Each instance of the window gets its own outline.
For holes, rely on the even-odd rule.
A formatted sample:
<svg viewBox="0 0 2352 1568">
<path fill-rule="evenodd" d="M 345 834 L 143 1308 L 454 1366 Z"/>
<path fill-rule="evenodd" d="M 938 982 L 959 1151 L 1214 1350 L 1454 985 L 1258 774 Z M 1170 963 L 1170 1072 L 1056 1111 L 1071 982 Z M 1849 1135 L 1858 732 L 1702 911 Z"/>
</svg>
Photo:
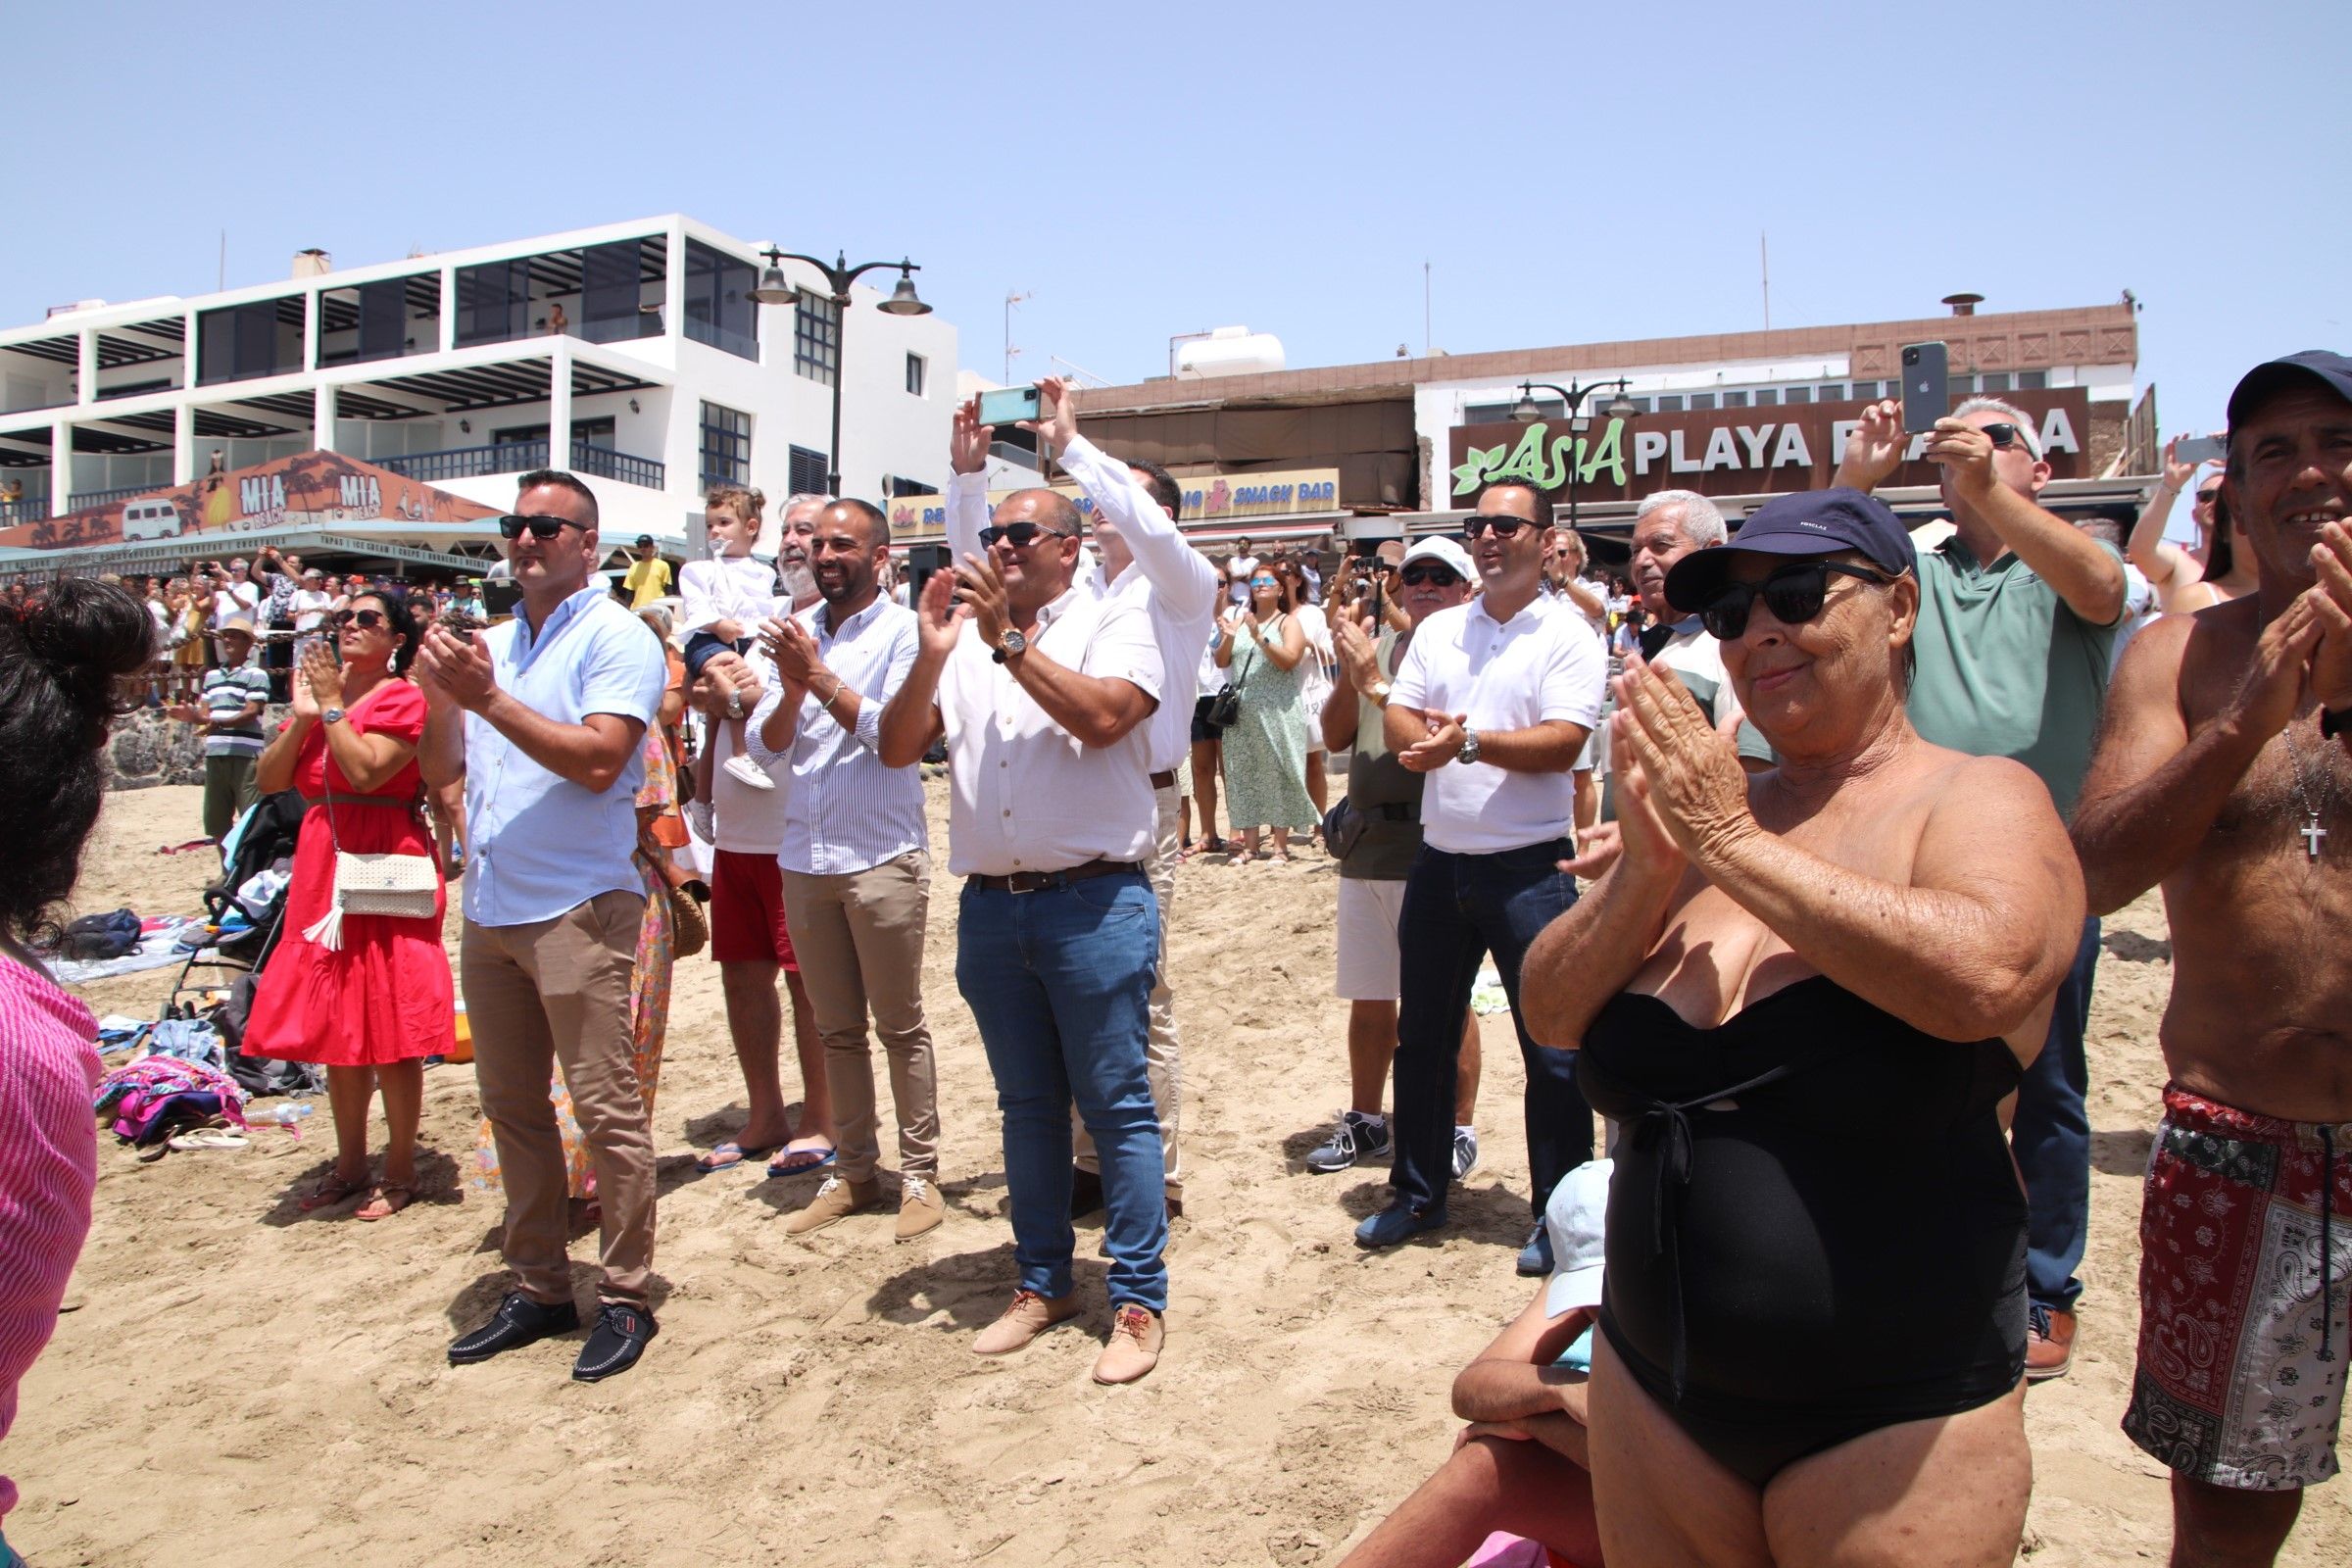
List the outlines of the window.
<svg viewBox="0 0 2352 1568">
<path fill-rule="evenodd" d="M 1722 406 L 1727 409 L 1746 407 L 1748 403 L 1748 393 L 1744 391 L 1727 391 L 1722 394 Z"/>
<path fill-rule="evenodd" d="M 1776 406 L 1780 400 L 1779 390 L 1772 388 L 1762 388 L 1754 391 L 1752 398 L 1755 407 Z"/>
<path fill-rule="evenodd" d="M 1982 378 L 1982 389 L 1987 393 L 2005 393 L 2011 389 L 2011 378 L 2006 372 L 1987 372 Z"/>
<path fill-rule="evenodd" d="M 1809 404 L 1812 400 L 1812 388 L 1808 386 L 1791 386 L 1785 390 L 1784 399 L 1787 404 Z"/>
<path fill-rule="evenodd" d="M 1822 384 L 1814 389 L 1817 400 L 1822 403 L 1843 401 L 1846 396 L 1845 386 L 1839 383 Z"/>
<path fill-rule="evenodd" d="M 458 269 L 456 276 L 458 307 L 455 341 L 458 347 L 515 340 L 529 334 L 530 263 L 527 258 Z"/>
<path fill-rule="evenodd" d="M 692 239 L 686 245 L 685 329 L 688 338 L 750 360 L 758 360 L 757 306 L 750 296 L 758 275 L 753 264 Z"/>
<path fill-rule="evenodd" d="M 706 402 L 701 405 L 700 483 L 705 489 L 721 484 L 744 485 L 750 482 L 751 417 L 745 414 Z"/>
<path fill-rule="evenodd" d="M 909 352 L 906 357 L 906 389 L 908 394 L 919 398 L 924 396 L 927 366 L 924 357 Z"/>
<path fill-rule="evenodd" d="M 199 313 L 198 319 L 199 382 L 210 383 L 288 372 L 302 368 L 302 327 L 280 320 L 280 300 L 271 300 Z"/>
<path fill-rule="evenodd" d="M 829 494 L 829 474 L 826 455 L 794 445 L 789 448 L 788 465 L 788 494 Z"/>
<path fill-rule="evenodd" d="M 1878 383 L 1874 381 L 1856 381 L 1851 384 L 1850 395 L 1853 400 L 1867 402 L 1876 400 L 1879 396 Z"/>
<path fill-rule="evenodd" d="M 1680 395 L 1661 395 L 1655 399 L 1655 411 L 1661 413 L 1682 412 L 1684 407 L 1684 398 Z"/>
<path fill-rule="evenodd" d="M 1715 393 L 1696 393 L 1690 396 L 1690 408 L 1694 411 L 1706 411 L 1715 409 L 1717 400 Z"/>
<path fill-rule="evenodd" d="M 628 340 L 649 334 L 657 323 L 657 317 L 641 309 L 642 240 L 631 239 L 584 248 L 580 253 L 582 272 L 580 319 L 572 329 L 586 341 L 598 343 Z M 688 332 L 694 333 L 692 281 L 689 282 Z"/>
<path fill-rule="evenodd" d="M 1464 406 L 1462 423 L 1466 425 L 1476 425 L 1514 422 L 1513 411 L 1518 407 L 1517 401 Z M 1557 398 L 1535 399 L 1538 419 L 1550 420 L 1564 417 L 1565 405 Z"/>
<path fill-rule="evenodd" d="M 828 386 L 834 383 L 839 370 L 840 322 L 839 309 L 830 298 L 804 291 L 799 295 L 795 313 L 794 371 Z"/>
<path fill-rule="evenodd" d="M 885 487 L 887 495 L 893 498 L 933 495 L 939 494 L 937 488 L 918 481 L 898 476 L 891 476 L 886 481 Z"/>
<path fill-rule="evenodd" d="M 2047 372 L 2043 370 L 2022 370 L 2017 374 L 2017 389 L 2022 390 L 2040 390 L 2047 388 Z"/>
</svg>

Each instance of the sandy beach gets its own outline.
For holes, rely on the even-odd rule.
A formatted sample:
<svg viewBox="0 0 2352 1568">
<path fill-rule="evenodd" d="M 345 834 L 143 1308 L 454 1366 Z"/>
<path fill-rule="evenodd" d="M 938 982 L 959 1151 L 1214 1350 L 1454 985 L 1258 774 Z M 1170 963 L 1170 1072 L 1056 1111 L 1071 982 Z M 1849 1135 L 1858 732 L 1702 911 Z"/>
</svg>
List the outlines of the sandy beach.
<svg viewBox="0 0 2352 1568">
<path fill-rule="evenodd" d="M 324 1102 L 302 1132 L 261 1129 L 246 1151 L 174 1153 L 151 1165 L 103 1137 L 95 1222 L 58 1336 L 24 1385 L 21 1418 L 0 1458 L 24 1493 L 8 1537 L 39 1568 L 325 1561 L 346 1565 L 684 1564 L 697 1561 L 1311 1565 L 1333 1562 L 1448 1452 L 1450 1377 L 1531 1294 L 1511 1267 L 1527 1219 L 1520 1072 L 1507 1016 L 1487 1018 L 1482 1159 L 1440 1238 L 1376 1256 L 1358 1252 L 1348 1233 L 1381 1200 L 1384 1170 L 1314 1176 L 1299 1163 L 1345 1100 L 1344 1004 L 1332 997 L 1334 867 L 1311 852 L 1291 867 L 1195 862 L 1180 869 L 1171 960 L 1185 1050 L 1188 1214 L 1174 1229 L 1166 1356 L 1141 1385 L 1102 1391 L 1087 1375 L 1107 1321 L 1094 1221 L 1080 1229 L 1081 1318 L 1004 1361 L 970 1355 L 969 1337 L 1002 1308 L 1013 1278 L 993 1086 L 953 979 L 956 899 L 944 873 L 935 882 L 926 988 L 939 1056 L 947 1223 L 915 1244 L 894 1246 L 888 1213 L 858 1216 L 801 1243 L 781 1228 L 817 1180 L 763 1181 L 757 1166 L 698 1177 L 692 1158 L 740 1124 L 743 1099 L 708 955 L 678 964 L 657 1117 L 662 1161 L 656 1340 L 639 1369 L 604 1385 L 570 1383 L 571 1340 L 453 1370 L 445 1343 L 492 1307 L 503 1286 L 495 1205 L 462 1187 L 479 1112 L 469 1067 L 426 1074 L 424 1200 L 384 1224 L 299 1215 L 294 1200 L 332 1153 Z M 2138 1190 L 2163 1075 L 2154 1036 L 2170 974 L 2163 912 L 2150 896 L 2108 922 L 2092 1020 L 2093 1232 L 2075 1370 L 2029 1396 L 2036 1481 L 2024 1551 L 2037 1566 L 2161 1562 L 2170 1534 L 2165 1473 L 2121 1435 L 2135 1332 Z M 193 912 L 211 857 L 156 853 L 197 834 L 198 791 L 163 787 L 111 797 L 87 859 L 74 911 Z M 2352 1562 L 2352 1495 L 2339 1484 L 2314 1490 L 2282 1561 L 2315 1567 Z M 153 1015 L 177 971 L 164 968 L 84 988 L 92 1009 Z M 575 1281 L 589 1299 L 596 1238 L 584 1229 L 573 1248 Z M 933 843 L 945 850 L 944 795 L 933 783 Z"/>
</svg>

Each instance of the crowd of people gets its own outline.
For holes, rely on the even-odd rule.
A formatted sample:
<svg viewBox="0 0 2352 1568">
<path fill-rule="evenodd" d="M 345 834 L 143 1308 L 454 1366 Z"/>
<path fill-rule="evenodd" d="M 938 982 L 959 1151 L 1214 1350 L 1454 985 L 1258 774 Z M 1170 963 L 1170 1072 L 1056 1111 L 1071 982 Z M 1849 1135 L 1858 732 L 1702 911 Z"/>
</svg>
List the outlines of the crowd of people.
<svg viewBox="0 0 2352 1568">
<path fill-rule="evenodd" d="M 1491 482 L 1456 536 L 1394 541 L 1339 562 L 1243 545 L 1219 564 L 1185 541 L 1176 480 L 1092 444 L 1061 382 L 1044 381 L 1035 431 L 1092 504 L 1030 488 L 989 508 L 976 406 L 955 416 L 946 569 L 897 593 L 886 514 L 857 498 L 791 497 L 774 571 L 751 556 L 764 498 L 712 492 L 710 561 L 657 573 L 645 539 L 622 601 L 602 581 L 596 496 L 567 472 L 531 472 L 503 518 L 517 612 L 474 637 L 391 586 L 345 580 L 338 604 L 285 557 L 201 572 L 216 667 L 179 710 L 223 748 L 222 812 L 255 791 L 299 790 L 307 808 L 287 915 L 242 1049 L 327 1068 L 338 1155 L 310 1201 L 387 1220 L 415 1197 L 420 1058 L 444 1041 L 455 991 L 438 937 L 445 880 L 462 884 L 460 959 L 511 1291 L 447 1355 L 472 1364 L 581 1327 L 565 1257 L 567 1200 L 594 1199 L 603 1265 L 576 1380 L 626 1373 L 655 1339 L 654 1102 L 672 956 L 704 889 L 671 860 L 684 805 L 710 851 L 707 915 L 749 1117 L 698 1166 L 822 1176 L 783 1228 L 798 1237 L 884 1208 L 900 1244 L 942 1224 L 940 1091 L 922 979 L 933 864 L 921 762 L 945 755 L 957 996 L 977 1026 L 997 1094 L 1013 1270 L 975 1354 L 1010 1355 L 1081 1313 L 1072 1219 L 1102 1209 L 1109 1321 L 1092 1377 L 1130 1384 L 1167 1353 L 1170 1224 L 1184 1211 L 1184 1039 L 1166 931 L 1187 856 L 1330 855 L 1348 1101 L 1308 1171 L 1386 1165 L 1391 1199 L 1353 1238 L 1375 1253 L 1447 1227 L 1449 1191 L 1477 1164 L 1478 978 L 1494 966 L 1524 1064 L 1531 1301 L 1453 1384 L 1457 1448 L 1348 1560 L 1451 1565 L 1495 1528 L 1530 1537 L 1563 1563 L 2007 1562 L 2018 1550 L 2032 1483 L 2025 1391 L 2071 1368 L 2090 1202 L 2085 1031 L 2105 913 L 2161 885 L 2175 944 L 2164 1091 L 2142 1208 L 2138 1350 L 2125 1431 L 2172 1472 L 2176 1564 L 2273 1561 L 2310 1486 L 2333 1476 L 2352 1292 L 2346 1026 L 2352 970 L 2328 933 L 2352 901 L 2338 830 L 2352 786 L 2352 359 L 2314 351 L 2256 367 L 2230 397 L 2225 461 L 2172 462 L 2122 545 L 2040 505 L 2050 472 L 2031 417 L 1987 396 L 1914 433 L 1891 402 L 1866 412 L 1830 488 L 1772 497 L 1733 530 L 1711 500 L 1665 490 L 1640 505 L 1623 579 L 1597 575 L 1538 486 Z M 0 891 L 0 1431 L 89 1220 L 91 1020 L 34 953 L 94 821 L 105 726 L 181 613 L 123 585 L 70 580 L 0 604 L 0 768 L 39 817 Z M 1951 535 L 1925 550 L 1874 492 L 1910 454 L 1937 464 Z M 247 625 L 288 581 L 290 717 L 269 732 Z M 804 1089 L 797 1125 L 782 1090 L 783 975 Z M 2169 507 L 2194 488 L 2194 547 L 2162 542 Z M 886 1154 L 871 1047 L 880 1038 L 896 1138 Z M 371 1177 L 368 1104 L 380 1093 L 391 1141 Z M 704 715 L 701 761 L 681 771 L 686 709 Z"/>
</svg>

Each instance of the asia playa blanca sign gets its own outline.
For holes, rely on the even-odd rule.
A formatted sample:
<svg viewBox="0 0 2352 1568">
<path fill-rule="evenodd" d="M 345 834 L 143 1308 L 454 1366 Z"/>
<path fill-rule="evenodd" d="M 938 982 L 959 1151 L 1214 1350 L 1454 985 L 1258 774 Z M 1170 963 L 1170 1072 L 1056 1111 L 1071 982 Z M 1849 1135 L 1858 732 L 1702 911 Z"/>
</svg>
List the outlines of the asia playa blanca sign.
<svg viewBox="0 0 2352 1568">
<path fill-rule="evenodd" d="M 1563 499 L 1573 479 L 1580 500 L 1635 499 L 1663 489 L 1684 489 L 1716 496 L 1798 491 L 1828 486 L 1866 403 L 1844 402 L 1642 415 L 1630 419 L 1592 418 L 1586 432 L 1573 431 L 1565 419 L 1455 427 L 1451 432 L 1446 507 L 1468 508 L 1484 486 L 1504 479 L 1526 480 Z M 2089 403 L 2084 388 L 2008 393 L 2005 398 L 2031 416 L 2056 479 L 2088 473 Z M 1923 436 L 1914 438 L 1905 463 L 1886 482 L 1889 486 L 1935 485 L 1938 468 L 1923 459 Z"/>
</svg>

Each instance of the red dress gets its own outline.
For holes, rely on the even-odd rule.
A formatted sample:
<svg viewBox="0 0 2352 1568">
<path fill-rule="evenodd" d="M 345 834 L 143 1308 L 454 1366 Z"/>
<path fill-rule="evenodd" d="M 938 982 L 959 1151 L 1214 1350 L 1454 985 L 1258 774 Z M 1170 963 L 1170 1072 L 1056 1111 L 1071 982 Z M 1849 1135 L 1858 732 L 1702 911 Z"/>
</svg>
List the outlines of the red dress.
<svg viewBox="0 0 2352 1568">
<path fill-rule="evenodd" d="M 447 1050 L 453 1038 L 454 993 L 451 966 L 442 945 L 441 895 L 432 919 L 346 913 L 342 922 L 340 951 L 327 951 L 303 936 L 330 907 L 337 837 L 346 852 L 421 854 L 438 864 L 435 845 L 416 808 L 421 777 L 414 760 L 370 797 L 382 805 L 334 805 L 331 834 L 326 806 L 311 806 L 301 826 L 279 942 L 260 978 L 241 1049 L 246 1055 L 344 1066 L 363 1066 L 419 1057 Z M 346 721 L 361 733 L 384 733 L 413 745 L 421 737 L 426 715 L 425 699 L 416 686 L 398 677 L 387 680 L 347 711 Z M 293 783 L 307 799 L 354 794 L 326 751 L 323 727 L 316 727 L 303 739 Z"/>
</svg>

